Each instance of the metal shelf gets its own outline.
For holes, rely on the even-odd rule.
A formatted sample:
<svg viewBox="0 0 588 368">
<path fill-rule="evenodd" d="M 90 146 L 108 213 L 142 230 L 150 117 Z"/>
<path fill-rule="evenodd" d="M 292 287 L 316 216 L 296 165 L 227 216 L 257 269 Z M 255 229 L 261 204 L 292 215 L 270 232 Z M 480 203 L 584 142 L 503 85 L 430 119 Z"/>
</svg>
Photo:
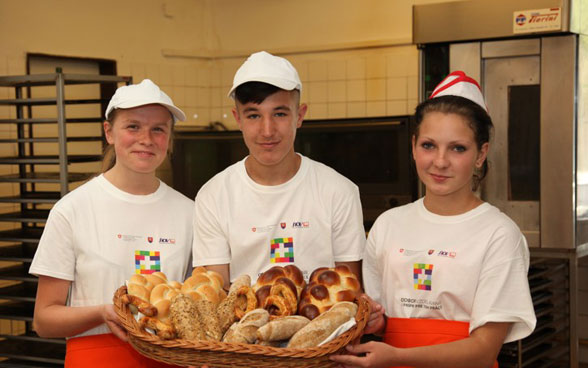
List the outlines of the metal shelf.
<svg viewBox="0 0 588 368">
<path fill-rule="evenodd" d="M 21 174 L 12 174 L 4 175 L 0 176 L 0 182 L 25 183 L 60 183 L 60 178 L 59 173 L 53 172 L 29 172 Z M 68 173 L 67 181 L 71 183 L 72 182 L 77 182 L 86 180 L 97 174 L 91 173 Z"/>
<path fill-rule="evenodd" d="M 8 300 L 20 302 L 27 302 L 34 303 L 36 294 L 36 284 L 33 288 L 32 284 L 26 283 L 21 283 L 14 285 L 0 288 L 0 299 L 4 300 Z"/>
<path fill-rule="evenodd" d="M 60 198 L 60 192 L 39 191 L 37 192 L 28 192 L 22 193 L 18 196 L 0 197 L 0 203 L 41 203 L 52 204 L 57 202 Z"/>
<path fill-rule="evenodd" d="M 7 267 L 0 269 L 0 280 L 18 281 L 31 284 L 38 284 L 38 278 L 28 273 L 28 270 L 30 266 L 30 261 L 22 264 L 10 267 Z M 0 287 L 0 293 L 3 291 Z"/>
<path fill-rule="evenodd" d="M 0 139 L 0 143 L 58 143 L 58 137 L 38 137 L 36 138 L 27 138 L 5 139 Z M 97 141 L 102 141 L 104 137 L 100 136 L 83 136 L 81 137 L 69 137 L 65 140 L 68 142 L 76 142 Z"/>
<path fill-rule="evenodd" d="M 0 99 L 0 105 L 11 105 L 15 106 L 24 105 L 28 106 L 51 105 L 57 105 L 57 98 L 18 98 L 16 99 Z M 108 102 L 108 100 L 104 99 L 70 99 L 63 102 L 67 105 L 88 104 L 98 104 Z"/>
<path fill-rule="evenodd" d="M 25 75 L 17 76 L 10 76 L 0 77 L 0 86 L 9 87 L 21 87 L 44 86 L 56 85 L 59 73 L 52 73 L 50 74 Z M 96 75 L 67 74 L 62 74 L 65 85 L 80 84 L 109 83 L 131 83 L 132 77 L 120 76 Z"/>
<path fill-rule="evenodd" d="M 16 118 L 12 119 L 0 119 L 0 124 L 56 124 L 58 120 L 55 118 Z M 92 117 L 90 118 L 69 118 L 64 121 L 67 123 L 99 123 L 105 120 L 101 117 Z"/>
<path fill-rule="evenodd" d="M 56 349 L 55 344 L 51 343 L 36 341 L 23 341 L 8 339 L 0 342 L 0 356 L 25 361 L 43 363 L 59 364 L 63 365 L 65 357 L 65 349 Z"/>
<path fill-rule="evenodd" d="M 0 222 L 8 222 L 31 223 L 45 223 L 49 214 L 49 210 L 25 210 L 25 211 L 9 213 L 0 214 Z"/>
<path fill-rule="evenodd" d="M 31 262 L 37 247 L 37 244 L 31 243 L 19 243 L 15 244 L 8 244 L 0 247 L 0 261 L 10 261 L 30 263 Z"/>
<path fill-rule="evenodd" d="M 20 212 L 0 214 L 0 222 L 18 224 L 19 229 L 0 231 L 0 260 L 5 264 L 0 270 L 0 278 L 5 286 L 0 288 L 0 319 L 24 321 L 26 334 L 18 336 L 0 335 L 0 367 L 24 368 L 35 367 L 48 368 L 63 367 L 65 354 L 65 339 L 41 339 L 32 330 L 32 324 L 38 277 L 27 274 L 49 213 L 48 208 L 69 191 L 69 183 L 86 181 L 97 173 L 71 173 L 69 164 L 96 162 L 102 160 L 101 153 L 69 155 L 70 143 L 80 142 L 77 148 L 87 142 L 103 142 L 104 138 L 98 133 L 89 133 L 84 136 L 66 137 L 66 128 L 69 123 L 91 124 L 95 126 L 102 123 L 103 119 L 97 109 L 89 116 L 67 116 L 66 105 L 106 105 L 105 94 L 113 92 L 110 88 L 121 83 L 130 84 L 132 77 L 94 75 L 64 74 L 59 72 L 51 74 L 0 77 L 0 86 L 15 88 L 13 99 L 0 98 L 0 106 L 10 106 L 15 111 L 0 117 L 0 124 L 10 124 L 16 127 L 16 137 L 7 136 L 0 140 L 0 144 L 8 144 L 17 150 L 16 157 L 0 157 L 0 165 L 10 165 L 19 173 L 0 175 L 0 183 L 20 184 L 16 195 L 6 195 L 0 199 L 0 203 L 19 205 Z M 64 85 L 107 84 L 106 88 L 93 95 L 70 96 L 66 99 L 65 95 L 69 90 Z M 55 125 L 58 136 L 34 136 L 33 124 Z M 44 98 L 30 98 L 36 95 L 35 86 L 53 86 L 55 95 Z M 58 149 L 59 155 L 35 155 L 30 153 L 44 152 L 36 147 L 43 148 L 41 144 L 49 144 Z M 46 106 L 50 110 L 55 108 L 54 115 L 35 116 L 36 110 L 31 106 Z M 41 183 L 58 184 L 60 189 L 45 188 L 35 185 Z M 88 151 L 96 147 L 95 143 L 88 146 Z M 41 167 L 33 165 L 55 165 Z"/>
<path fill-rule="evenodd" d="M 32 322 L 34 313 L 34 303 L 26 302 L 18 301 L 20 302 L 9 302 L 0 304 L 0 319 L 4 319 L 25 321 Z"/>
<path fill-rule="evenodd" d="M 0 157 L 0 164 L 27 164 L 50 165 L 56 165 L 60 163 L 60 160 L 59 156 L 51 155 L 40 155 L 38 156 L 14 157 Z M 71 155 L 67 157 L 67 161 L 71 163 L 92 162 L 99 161 L 103 158 L 99 155 Z"/>
<path fill-rule="evenodd" d="M 40 238 L 42 234 L 43 228 L 18 228 L 20 229 L 0 231 L 0 241 L 11 242 L 38 243 Z"/>
</svg>

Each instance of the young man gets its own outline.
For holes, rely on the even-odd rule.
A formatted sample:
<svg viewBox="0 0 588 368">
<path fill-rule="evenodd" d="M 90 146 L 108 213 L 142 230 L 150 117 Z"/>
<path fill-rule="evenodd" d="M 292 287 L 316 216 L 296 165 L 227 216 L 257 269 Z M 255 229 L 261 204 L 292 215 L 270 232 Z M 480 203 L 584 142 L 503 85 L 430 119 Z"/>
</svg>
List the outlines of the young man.
<svg viewBox="0 0 588 368">
<path fill-rule="evenodd" d="M 333 169 L 294 152 L 296 131 L 301 125 L 307 110 L 307 104 L 300 104 L 301 83 L 297 71 L 286 59 L 262 51 L 251 55 L 235 74 L 233 86 L 228 95 L 236 101 L 233 112 L 249 152 L 248 156 L 215 176 L 200 189 L 195 200 L 195 224 L 193 250 L 194 266 L 205 266 L 222 274 L 227 284 L 241 274 L 248 274 L 254 283 L 259 274 L 276 265 L 296 264 L 307 280 L 312 271 L 319 267 L 346 264 L 359 276 L 361 258 L 365 243 L 365 235 L 358 187 Z"/>
</svg>

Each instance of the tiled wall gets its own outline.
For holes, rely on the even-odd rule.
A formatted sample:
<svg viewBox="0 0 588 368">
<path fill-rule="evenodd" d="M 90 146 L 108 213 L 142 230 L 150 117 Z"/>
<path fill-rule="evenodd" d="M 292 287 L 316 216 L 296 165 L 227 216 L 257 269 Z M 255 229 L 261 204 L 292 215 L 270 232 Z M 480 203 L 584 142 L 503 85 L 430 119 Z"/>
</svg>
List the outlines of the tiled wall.
<svg viewBox="0 0 588 368">
<path fill-rule="evenodd" d="M 299 72 L 303 85 L 301 101 L 309 105 L 307 119 L 326 119 L 383 116 L 393 116 L 411 114 L 418 101 L 418 52 L 415 46 L 400 46 L 364 50 L 288 55 L 282 55 L 291 61 Z M 211 119 L 220 121 L 230 128 L 237 129 L 230 110 L 235 104 L 226 95 L 232 84 L 233 75 L 245 58 L 220 60 L 213 68 L 211 83 Z"/>
</svg>

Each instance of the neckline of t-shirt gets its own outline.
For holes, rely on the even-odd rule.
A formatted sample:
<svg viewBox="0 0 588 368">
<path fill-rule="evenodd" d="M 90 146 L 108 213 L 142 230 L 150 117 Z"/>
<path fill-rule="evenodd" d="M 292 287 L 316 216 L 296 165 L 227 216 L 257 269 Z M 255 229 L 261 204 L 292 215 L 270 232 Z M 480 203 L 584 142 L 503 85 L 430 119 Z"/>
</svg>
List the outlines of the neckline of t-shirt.
<svg viewBox="0 0 588 368">
<path fill-rule="evenodd" d="M 439 223 L 459 223 L 465 221 L 481 214 L 485 212 L 491 208 L 491 204 L 484 202 L 478 206 L 469 211 L 462 214 L 456 215 L 450 215 L 448 216 L 436 214 L 430 211 L 425 207 L 424 202 L 424 197 L 417 200 L 417 205 L 419 213 L 426 219 L 432 222 Z"/>
<path fill-rule="evenodd" d="M 138 195 L 129 193 L 122 190 L 118 188 L 105 178 L 103 174 L 100 174 L 96 179 L 101 187 L 105 189 L 108 193 L 121 200 L 137 204 L 145 204 L 152 203 L 162 198 L 165 194 L 167 190 L 167 185 L 159 179 L 159 185 L 156 191 L 150 194 L 144 195 Z"/>
<path fill-rule="evenodd" d="M 296 153 L 301 159 L 300 167 L 294 176 L 284 183 L 276 185 L 263 185 L 256 182 L 247 174 L 247 171 L 245 166 L 245 162 L 248 156 L 240 162 L 240 169 L 241 175 L 245 181 L 249 186 L 255 190 L 267 193 L 270 192 L 281 192 L 285 190 L 291 186 L 296 185 L 304 176 L 307 170 L 308 166 L 308 158 L 298 153 Z"/>
</svg>

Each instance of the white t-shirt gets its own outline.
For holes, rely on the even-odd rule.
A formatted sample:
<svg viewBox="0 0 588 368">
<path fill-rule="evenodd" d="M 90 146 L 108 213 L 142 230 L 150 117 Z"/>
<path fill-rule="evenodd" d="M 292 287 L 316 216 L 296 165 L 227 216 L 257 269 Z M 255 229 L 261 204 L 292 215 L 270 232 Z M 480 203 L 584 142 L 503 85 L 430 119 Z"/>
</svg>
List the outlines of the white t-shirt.
<svg viewBox="0 0 588 368">
<path fill-rule="evenodd" d="M 359 192 L 357 186 L 334 170 L 322 164 L 301 155 L 301 165 L 295 176 L 285 183 L 274 186 L 264 186 L 253 181 L 246 172 L 245 159 L 234 164 L 215 176 L 201 188 L 196 197 L 193 256 L 195 266 L 202 265 L 230 264 L 231 281 L 243 274 L 248 274 L 254 283 L 260 273 L 276 265 L 294 264 L 301 269 L 306 280 L 314 269 L 323 266 L 331 267 L 337 262 L 360 261 L 365 244 L 365 234 Z"/>
<path fill-rule="evenodd" d="M 29 271 L 31 274 L 47 276 L 72 281 L 67 305 L 75 307 L 111 304 L 114 293 L 132 275 L 160 271 L 165 273 L 169 280 L 183 281 L 190 264 L 192 232 L 193 201 L 161 182 L 156 192 L 148 195 L 134 195 L 121 191 L 100 175 L 67 194 L 52 208 Z M 84 336 L 110 332 L 104 323 L 77 336 Z"/>
<path fill-rule="evenodd" d="M 514 322 L 505 342 L 517 340 L 529 335 L 534 329 L 536 322 L 527 276 L 529 264 L 529 253 L 526 241 L 516 224 L 496 208 L 486 202 L 467 213 L 455 216 L 442 216 L 431 213 L 424 207 L 423 198 L 410 204 L 389 210 L 379 217 L 370 231 L 363 262 L 363 276 L 366 293 L 384 306 L 387 316 L 399 318 L 426 318 L 470 322 L 470 332 L 488 322 Z"/>
</svg>

